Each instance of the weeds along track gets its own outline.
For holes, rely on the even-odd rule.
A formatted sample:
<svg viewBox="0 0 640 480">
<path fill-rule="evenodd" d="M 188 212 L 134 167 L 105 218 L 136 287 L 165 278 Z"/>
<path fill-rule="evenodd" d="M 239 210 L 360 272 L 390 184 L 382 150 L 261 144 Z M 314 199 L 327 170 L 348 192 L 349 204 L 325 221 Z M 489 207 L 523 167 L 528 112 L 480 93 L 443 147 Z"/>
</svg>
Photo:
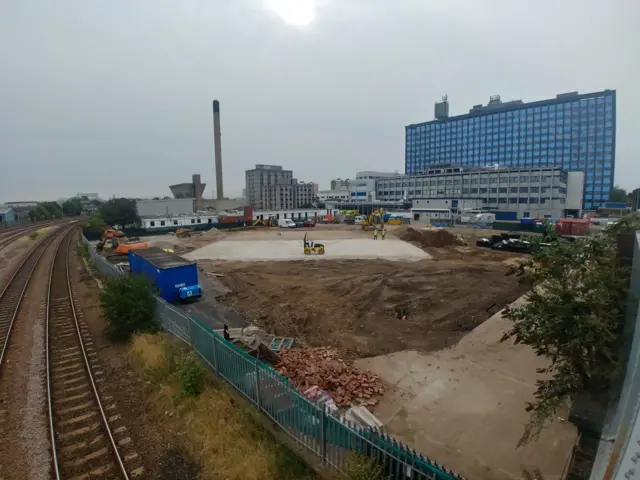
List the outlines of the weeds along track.
<svg viewBox="0 0 640 480">
<path fill-rule="evenodd" d="M 0 250 L 4 249 L 16 240 L 30 233 L 49 226 L 55 225 L 54 221 L 53 222 L 45 223 L 39 224 L 35 226 L 32 225 L 23 227 L 17 227 L 5 232 L 0 231 Z"/>
<path fill-rule="evenodd" d="M 50 244 L 61 232 L 53 232 L 44 238 L 37 244 L 23 261 L 15 272 L 2 292 L 0 292 L 0 372 L 3 363 L 13 327 L 33 273 L 38 263 Z"/>
<path fill-rule="evenodd" d="M 53 464 L 56 479 L 75 480 L 95 478 L 106 479 L 127 479 L 141 476 L 144 472 L 140 459 L 133 449 L 133 443 L 121 418 L 117 413 L 113 397 L 102 393 L 104 385 L 104 373 L 100 366 L 88 329 L 79 310 L 74 288 L 70 279 L 69 258 L 74 233 L 70 233 L 63 240 L 57 249 L 50 273 L 47 307 L 46 339 L 48 404 Z"/>
</svg>

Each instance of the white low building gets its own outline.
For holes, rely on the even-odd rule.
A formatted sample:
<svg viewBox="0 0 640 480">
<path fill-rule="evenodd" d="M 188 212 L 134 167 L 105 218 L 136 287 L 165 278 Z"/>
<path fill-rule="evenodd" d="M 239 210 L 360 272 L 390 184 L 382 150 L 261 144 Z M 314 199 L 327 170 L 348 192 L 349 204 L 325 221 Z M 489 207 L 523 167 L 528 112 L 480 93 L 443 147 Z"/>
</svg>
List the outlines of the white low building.
<svg viewBox="0 0 640 480">
<path fill-rule="evenodd" d="M 203 228 L 207 225 L 213 226 L 219 223 L 222 215 L 218 215 L 202 213 L 202 214 L 167 215 L 149 216 L 141 218 L 141 228 L 148 231 L 184 228 L 195 228 L 199 227 Z M 275 210 L 253 211 L 252 222 L 260 219 L 264 220 L 275 219 L 284 219 L 301 220 L 322 218 L 328 215 L 337 216 L 340 210 L 334 209 L 292 209 L 288 210 Z M 233 216 L 242 216 L 242 212 L 229 212 L 228 215 Z"/>
</svg>

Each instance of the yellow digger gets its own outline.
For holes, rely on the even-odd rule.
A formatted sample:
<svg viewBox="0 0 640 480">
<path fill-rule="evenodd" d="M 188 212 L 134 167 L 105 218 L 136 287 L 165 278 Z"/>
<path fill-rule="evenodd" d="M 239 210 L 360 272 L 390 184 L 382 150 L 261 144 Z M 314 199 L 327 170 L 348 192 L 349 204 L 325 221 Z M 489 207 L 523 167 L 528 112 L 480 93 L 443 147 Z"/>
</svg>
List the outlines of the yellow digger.
<svg viewBox="0 0 640 480">
<path fill-rule="evenodd" d="M 324 255 L 325 251 L 325 247 L 324 244 L 316 243 L 307 239 L 307 234 L 305 233 L 303 244 L 304 254 L 307 255 Z"/>
<path fill-rule="evenodd" d="M 384 216 L 386 212 L 381 209 L 373 211 L 366 219 L 361 221 L 362 230 L 366 230 L 370 227 L 377 228 L 378 225 L 384 225 Z"/>
</svg>

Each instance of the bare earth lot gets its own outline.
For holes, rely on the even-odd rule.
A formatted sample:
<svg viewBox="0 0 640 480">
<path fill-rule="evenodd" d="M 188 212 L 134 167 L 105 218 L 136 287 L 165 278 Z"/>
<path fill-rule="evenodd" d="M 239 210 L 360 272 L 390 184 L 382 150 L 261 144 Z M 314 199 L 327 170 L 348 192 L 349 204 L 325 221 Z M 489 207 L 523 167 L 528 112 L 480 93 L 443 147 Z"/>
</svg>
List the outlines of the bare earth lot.
<svg viewBox="0 0 640 480">
<path fill-rule="evenodd" d="M 312 346 L 335 346 L 349 357 L 367 357 L 408 349 L 427 352 L 450 346 L 505 305 L 521 295 L 522 290 L 513 276 L 504 276 L 510 266 L 498 261 L 487 262 L 481 259 L 464 261 L 450 260 L 409 262 L 373 261 L 274 262 L 199 262 L 204 269 L 222 274 L 221 280 L 230 291 L 221 301 L 265 329 L 278 335 L 293 336 Z M 401 313 L 406 313 L 406 319 L 399 318 Z"/>
<path fill-rule="evenodd" d="M 351 259 L 332 259 L 327 255 L 323 261 L 292 261 L 275 246 L 280 242 L 301 242 L 305 231 L 272 229 L 227 232 L 180 241 L 178 248 L 192 252 L 202 270 L 222 275 L 208 278 L 215 282 L 221 303 L 274 334 L 294 337 L 311 346 L 333 346 L 359 366 L 376 372 L 389 388 L 374 411 L 385 426 L 385 431 L 465 477 L 501 480 L 524 478 L 523 471 L 539 469 L 547 480 L 559 479 L 576 437 L 575 427 L 563 420 L 555 422 L 537 442 L 517 451 L 515 447 L 528 417 L 523 407 L 533 398 L 538 368 L 546 363 L 527 347 L 499 341 L 510 325 L 498 312 L 525 293 L 511 270 L 523 256 L 474 247 L 479 232 L 459 232 L 469 244 L 434 248 L 429 240 L 399 227 L 388 229 L 387 245 L 394 243 L 428 254 L 426 260 L 419 257 L 352 259 L 363 253 L 355 251 Z M 330 225 L 307 230 L 312 240 L 325 242 L 328 252 L 342 241 L 364 242 L 377 248 L 382 241 L 373 242 L 371 234 L 356 227 Z M 276 256 L 281 261 L 264 261 Z M 228 245 L 230 250 L 220 250 L 220 246 Z"/>
</svg>

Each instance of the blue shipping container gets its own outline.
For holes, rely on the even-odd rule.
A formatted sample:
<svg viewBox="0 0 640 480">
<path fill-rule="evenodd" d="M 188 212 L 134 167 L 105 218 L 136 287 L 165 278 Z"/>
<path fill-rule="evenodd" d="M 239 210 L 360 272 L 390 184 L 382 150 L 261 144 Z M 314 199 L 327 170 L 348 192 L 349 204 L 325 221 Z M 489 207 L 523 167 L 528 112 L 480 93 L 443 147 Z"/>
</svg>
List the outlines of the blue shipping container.
<svg viewBox="0 0 640 480">
<path fill-rule="evenodd" d="M 494 212 L 496 221 L 513 221 L 517 220 L 517 212 L 505 211 L 496 211 L 497 212 Z"/>
<path fill-rule="evenodd" d="M 132 251 L 128 253 L 130 269 L 133 274 L 141 274 L 149 278 L 158 289 L 162 298 L 170 303 L 182 299 L 200 296 L 200 288 L 198 282 L 198 272 L 196 263 L 185 259 L 175 254 L 167 252 L 157 247 L 152 247 L 147 249 Z"/>
</svg>

